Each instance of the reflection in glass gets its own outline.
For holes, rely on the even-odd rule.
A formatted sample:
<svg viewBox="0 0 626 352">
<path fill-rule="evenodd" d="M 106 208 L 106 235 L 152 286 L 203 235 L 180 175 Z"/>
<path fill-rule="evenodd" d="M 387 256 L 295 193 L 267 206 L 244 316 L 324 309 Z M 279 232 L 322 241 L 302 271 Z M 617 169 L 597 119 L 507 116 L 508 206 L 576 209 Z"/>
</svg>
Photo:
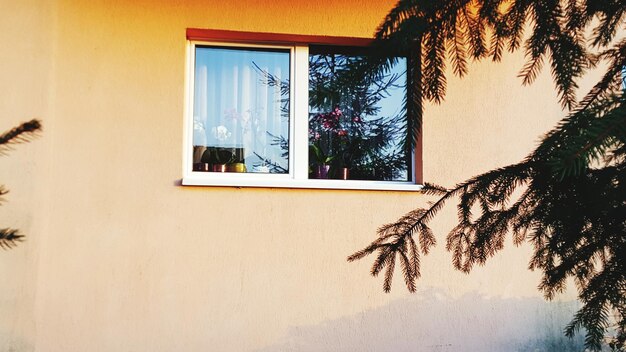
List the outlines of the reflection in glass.
<svg viewBox="0 0 626 352">
<path fill-rule="evenodd" d="M 376 75 L 354 69 L 362 64 L 365 58 L 362 53 L 338 53 L 338 49 L 326 47 L 311 47 L 309 60 L 309 178 L 410 181 L 411 153 L 407 153 L 404 144 L 407 134 L 405 101 L 406 93 L 406 58 L 398 58 L 390 70 Z"/>
<path fill-rule="evenodd" d="M 193 166 L 195 171 L 243 172 L 268 173 L 288 173 L 289 94 L 290 55 L 288 50 L 257 49 L 198 46 L 195 51 L 195 57 L 193 123 Z"/>
</svg>

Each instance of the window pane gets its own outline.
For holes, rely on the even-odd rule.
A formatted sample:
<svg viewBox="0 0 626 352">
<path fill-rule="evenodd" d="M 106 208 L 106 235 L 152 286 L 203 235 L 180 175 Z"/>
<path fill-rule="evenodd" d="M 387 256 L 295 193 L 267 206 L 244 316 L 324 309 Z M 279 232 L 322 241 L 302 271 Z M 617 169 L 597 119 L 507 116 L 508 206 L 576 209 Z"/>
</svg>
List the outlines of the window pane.
<svg viewBox="0 0 626 352">
<path fill-rule="evenodd" d="M 359 76 L 352 68 L 363 62 L 364 58 L 363 54 L 350 50 L 342 50 L 326 47 L 311 47 L 309 59 L 309 178 L 326 178 L 341 179 L 409 181 L 411 172 L 411 154 L 406 151 L 404 144 L 407 134 L 405 99 L 406 95 L 406 58 L 398 58 L 391 69 L 378 75 L 365 74 Z"/>
<path fill-rule="evenodd" d="M 195 52 L 195 83 L 193 114 L 193 156 L 194 170 L 199 171 L 245 172 L 266 173 L 288 173 L 289 143 L 289 92 L 290 50 L 254 49 L 197 46 Z"/>
</svg>

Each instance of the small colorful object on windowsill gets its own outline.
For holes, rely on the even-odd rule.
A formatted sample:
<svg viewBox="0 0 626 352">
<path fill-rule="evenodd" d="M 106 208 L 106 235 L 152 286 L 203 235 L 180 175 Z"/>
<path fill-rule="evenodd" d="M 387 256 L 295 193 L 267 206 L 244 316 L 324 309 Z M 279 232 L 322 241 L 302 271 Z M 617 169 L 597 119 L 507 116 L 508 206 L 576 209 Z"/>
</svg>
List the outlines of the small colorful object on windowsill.
<svg viewBox="0 0 626 352">
<path fill-rule="evenodd" d="M 244 148 L 240 147 L 218 147 L 194 146 L 194 156 L 193 171 L 210 172 L 231 172 L 242 173 L 247 171 L 244 161 Z"/>
<path fill-rule="evenodd" d="M 345 167 L 344 167 L 340 169 L 340 171 L 339 178 L 343 180 L 348 180 L 349 178 L 349 168 Z"/>
<path fill-rule="evenodd" d="M 322 149 L 316 144 L 311 144 L 309 152 L 310 152 L 310 159 L 315 161 L 313 165 L 311 177 L 317 179 L 325 179 L 329 178 L 330 163 L 332 162 L 335 156 L 326 155 Z"/>
<path fill-rule="evenodd" d="M 312 178 L 319 179 L 328 179 L 329 175 L 330 165 L 326 164 L 319 164 L 313 169 Z"/>
</svg>

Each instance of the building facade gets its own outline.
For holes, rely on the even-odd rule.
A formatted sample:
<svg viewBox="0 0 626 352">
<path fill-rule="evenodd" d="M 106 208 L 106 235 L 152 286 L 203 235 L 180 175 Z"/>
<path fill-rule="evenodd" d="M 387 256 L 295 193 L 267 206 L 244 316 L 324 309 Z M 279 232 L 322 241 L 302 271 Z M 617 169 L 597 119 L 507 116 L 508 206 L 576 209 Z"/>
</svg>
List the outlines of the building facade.
<svg viewBox="0 0 626 352">
<path fill-rule="evenodd" d="M 368 276 L 371 259 L 349 264 L 345 257 L 371 242 L 378 228 L 431 199 L 415 191 L 254 187 L 183 186 L 185 122 L 189 28 L 326 36 L 370 38 L 395 1 L 348 0 L 307 2 L 257 0 L 236 2 L 208 0 L 164 1 L 1 0 L 0 25 L 0 129 L 6 130 L 30 118 L 42 119 L 44 130 L 40 138 L 20 146 L 1 159 L 0 180 L 11 190 L 0 212 L 1 226 L 18 228 L 28 237 L 16 248 L 0 253 L 0 351 L 528 351 L 567 350 L 581 341 L 564 339 L 561 331 L 577 307 L 573 290 L 547 303 L 536 289 L 540 275 L 526 270 L 531 248 L 509 244 L 500 254 L 468 275 L 455 271 L 443 244 L 445 235 L 454 225 L 456 210 L 452 203 L 432 222 L 440 243 L 422 262 L 422 274 L 416 294 L 409 294 L 398 279 L 390 294 L 383 293 L 381 279 Z M 560 108 L 548 72 L 544 72 L 532 86 L 523 87 L 517 73 L 525 62 L 522 53 L 504 55 L 502 63 L 472 63 L 468 77 L 460 80 L 450 75 L 445 103 L 426 106 L 422 142 L 424 181 L 450 186 L 475 174 L 521 160 L 565 113 Z"/>
</svg>

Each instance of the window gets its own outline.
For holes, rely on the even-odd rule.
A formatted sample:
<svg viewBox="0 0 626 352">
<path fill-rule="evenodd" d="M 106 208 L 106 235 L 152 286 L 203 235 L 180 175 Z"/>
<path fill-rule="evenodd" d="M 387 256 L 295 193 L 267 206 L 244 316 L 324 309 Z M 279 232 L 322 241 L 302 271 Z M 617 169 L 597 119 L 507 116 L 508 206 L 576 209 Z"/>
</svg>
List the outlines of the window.
<svg viewBox="0 0 626 352">
<path fill-rule="evenodd" d="M 195 52 L 193 106 L 193 171 L 223 172 L 272 173 L 285 174 L 289 172 L 289 130 L 290 106 L 289 102 L 290 60 L 290 50 L 277 48 L 213 46 L 195 45 Z"/>
<path fill-rule="evenodd" d="M 390 69 L 378 74 L 353 74 L 368 55 L 365 39 L 284 35 L 189 29 L 186 34 L 189 40 L 188 53 L 183 185 L 190 185 L 401 190 L 418 190 L 420 178 L 419 151 L 407 150 L 405 143 L 407 133 L 405 102 L 407 87 L 407 59 L 400 57 Z"/>
<path fill-rule="evenodd" d="M 398 58 L 396 64 L 392 66 L 390 72 L 382 72 L 376 75 L 354 75 L 351 69 L 362 63 L 367 53 L 360 48 L 352 48 L 325 46 L 309 46 L 309 165 L 311 172 L 310 178 L 320 178 L 385 181 L 411 181 L 408 171 L 412 168 L 411 153 L 406 152 L 403 142 L 407 132 L 403 99 L 406 95 L 406 58 Z"/>
</svg>

